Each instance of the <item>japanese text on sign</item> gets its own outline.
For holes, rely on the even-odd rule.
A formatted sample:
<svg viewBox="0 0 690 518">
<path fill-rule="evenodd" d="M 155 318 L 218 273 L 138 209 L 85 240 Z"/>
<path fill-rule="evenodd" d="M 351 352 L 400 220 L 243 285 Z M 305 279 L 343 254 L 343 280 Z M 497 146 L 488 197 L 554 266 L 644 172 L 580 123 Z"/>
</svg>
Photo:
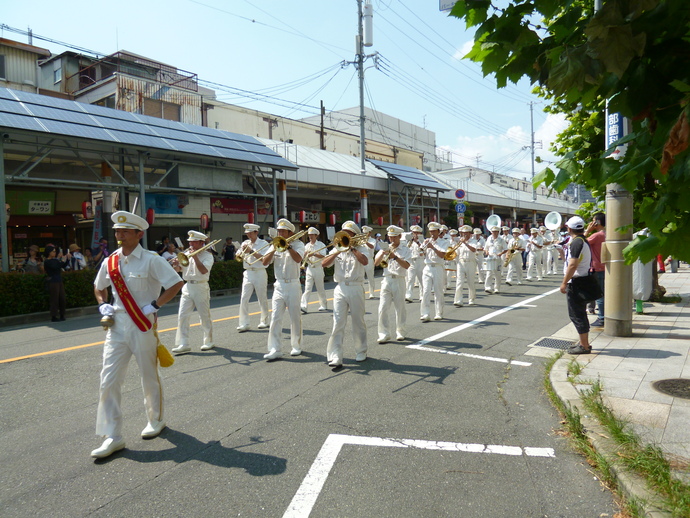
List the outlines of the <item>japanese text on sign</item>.
<svg viewBox="0 0 690 518">
<path fill-rule="evenodd" d="M 52 201 L 41 201 L 31 200 L 28 204 L 29 214 L 43 215 L 52 214 Z"/>
</svg>

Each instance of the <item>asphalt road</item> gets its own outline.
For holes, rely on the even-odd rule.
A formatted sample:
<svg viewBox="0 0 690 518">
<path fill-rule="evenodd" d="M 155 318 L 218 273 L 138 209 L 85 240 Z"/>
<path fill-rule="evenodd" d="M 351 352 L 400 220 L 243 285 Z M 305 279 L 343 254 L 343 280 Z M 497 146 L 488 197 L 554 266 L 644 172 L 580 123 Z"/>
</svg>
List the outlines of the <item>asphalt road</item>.
<svg viewBox="0 0 690 518">
<path fill-rule="evenodd" d="M 525 354 L 536 339 L 553 333 L 567 323 L 565 299 L 556 289 L 561 279 L 552 275 L 544 281 L 504 288 L 501 294 L 487 295 L 478 289 L 478 307 L 453 308 L 450 290 L 446 295 L 445 320 L 420 324 L 418 302 L 408 304 L 408 341 L 376 345 L 377 299 L 367 301 L 369 360 L 356 364 L 351 339 L 345 341 L 345 367 L 336 371 L 325 364 L 325 351 L 332 324 L 332 312 L 317 312 L 316 296 L 303 320 L 303 355 L 265 362 L 267 330 L 256 330 L 258 315 L 252 316 L 253 331 L 237 334 L 238 296 L 212 300 L 216 350 L 200 353 L 200 327 L 192 327 L 192 337 L 198 340 L 192 353 L 177 357 L 174 366 L 162 370 L 167 428 L 158 438 L 143 441 L 139 434 L 146 424 L 137 365 L 132 361 L 123 392 L 124 433 L 128 448 L 100 462 L 88 455 L 102 441 L 94 435 L 103 334 L 96 316 L 0 330 L 0 516 L 74 517 L 79 516 L 410 517 L 612 517 L 617 509 L 610 494 L 558 430 L 559 419 L 542 388 L 543 358 Z M 164 344 L 173 347 L 177 308 L 173 303 L 161 311 L 159 327 Z M 284 322 L 284 350 L 290 352 L 287 317 Z"/>
</svg>

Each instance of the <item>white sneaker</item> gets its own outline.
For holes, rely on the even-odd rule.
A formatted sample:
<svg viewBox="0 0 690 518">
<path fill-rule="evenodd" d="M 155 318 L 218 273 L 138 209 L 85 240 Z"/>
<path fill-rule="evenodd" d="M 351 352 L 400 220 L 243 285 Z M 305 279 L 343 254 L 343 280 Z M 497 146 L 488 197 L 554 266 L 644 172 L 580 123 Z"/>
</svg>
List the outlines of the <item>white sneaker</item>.
<svg viewBox="0 0 690 518">
<path fill-rule="evenodd" d="M 172 349 L 172 352 L 176 354 L 182 354 L 187 353 L 191 351 L 191 347 L 187 345 L 180 345 Z"/>
<path fill-rule="evenodd" d="M 360 362 L 362 362 L 366 360 L 367 358 L 367 354 L 365 353 L 357 353 L 355 360 L 355 361 Z"/>
<path fill-rule="evenodd" d="M 200 347 L 201 352 L 202 351 L 207 351 L 212 349 L 216 346 L 213 344 L 205 344 Z"/>
<path fill-rule="evenodd" d="M 542 281 L 542 277 L 537 277 L 537 281 Z"/>
<path fill-rule="evenodd" d="M 423 322 L 429 322 L 430 320 L 430 318 L 428 314 L 420 316 L 420 320 Z"/>
<path fill-rule="evenodd" d="M 461 302 L 454 302 L 454 306 L 457 307 L 463 307 L 463 303 Z"/>
<path fill-rule="evenodd" d="M 385 336 L 379 336 L 378 340 L 377 338 L 377 343 L 382 344 L 388 342 L 390 339 L 391 338 L 387 335 L 383 335 Z"/>
<path fill-rule="evenodd" d="M 468 302 L 469 307 L 470 306 L 472 306 L 476 305 L 474 300 L 472 299 L 471 298 Z"/>
<path fill-rule="evenodd" d="M 522 285 L 523 283 L 519 281 L 517 283 L 518 285 Z"/>
<path fill-rule="evenodd" d="M 291 352 L 290 353 L 291 356 L 297 356 L 301 354 L 302 353 L 301 349 L 297 348 L 292 348 Z"/>
<path fill-rule="evenodd" d="M 324 306 L 320 307 L 319 306 L 318 311 L 328 311 L 328 308 L 326 307 L 322 307 Z"/>
<path fill-rule="evenodd" d="M 282 352 L 275 349 L 272 349 L 271 351 L 263 356 L 265 360 L 272 360 L 277 359 L 283 356 Z"/>
<path fill-rule="evenodd" d="M 104 458 L 109 456 L 116 452 L 121 450 L 125 448 L 125 443 L 122 438 L 116 439 L 108 437 L 102 444 L 99 448 L 95 449 L 91 452 L 91 456 L 95 458 Z"/>
<path fill-rule="evenodd" d="M 328 362 L 328 365 L 332 367 L 338 367 L 342 366 L 342 360 L 335 358 Z"/>
<path fill-rule="evenodd" d="M 250 326 L 248 325 L 241 325 L 237 327 L 237 331 L 241 333 L 244 332 L 248 331 L 250 328 Z"/>
<path fill-rule="evenodd" d="M 440 315 L 436 315 L 434 318 L 435 321 L 438 321 L 443 319 L 444 318 Z"/>
<path fill-rule="evenodd" d="M 396 335 L 396 339 L 397 341 L 401 341 L 405 340 L 405 339 L 404 335 L 400 334 L 398 334 Z"/>
<path fill-rule="evenodd" d="M 493 292 L 494 294 L 498 294 L 499 293 L 499 289 L 494 289 Z"/>
<path fill-rule="evenodd" d="M 489 294 L 490 294 L 493 292 L 489 289 L 485 289 L 484 291 Z"/>
<path fill-rule="evenodd" d="M 307 309 L 306 307 L 302 307 L 300 308 L 302 313 L 305 314 L 307 313 Z"/>
<path fill-rule="evenodd" d="M 261 322 L 257 327 L 259 329 L 265 329 L 269 327 L 269 325 L 265 323 Z"/>
<path fill-rule="evenodd" d="M 141 435 L 142 438 L 147 439 L 153 438 L 159 435 L 166 426 L 166 423 L 162 421 L 156 421 L 148 423 L 146 427 L 142 430 Z"/>
</svg>

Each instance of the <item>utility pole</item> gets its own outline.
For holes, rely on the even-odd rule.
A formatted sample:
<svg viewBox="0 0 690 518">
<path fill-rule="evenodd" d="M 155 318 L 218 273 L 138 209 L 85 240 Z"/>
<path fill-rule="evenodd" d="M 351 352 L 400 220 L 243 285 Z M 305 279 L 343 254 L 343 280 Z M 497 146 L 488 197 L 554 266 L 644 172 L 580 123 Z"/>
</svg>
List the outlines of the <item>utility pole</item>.
<svg viewBox="0 0 690 518">
<path fill-rule="evenodd" d="M 325 107 L 323 101 L 321 101 L 320 106 L 320 147 L 321 151 L 326 149 L 325 144 L 325 134 L 324 125 Z"/>
<path fill-rule="evenodd" d="M 532 191 L 532 198 L 536 203 L 536 189 L 534 185 L 535 169 L 535 159 L 534 155 L 535 150 L 534 131 L 533 108 L 534 103 L 532 100 L 530 103 L 530 110 L 531 132 L 531 143 L 530 147 L 531 151 L 531 169 Z M 536 224 L 536 220 L 534 223 Z"/>
</svg>

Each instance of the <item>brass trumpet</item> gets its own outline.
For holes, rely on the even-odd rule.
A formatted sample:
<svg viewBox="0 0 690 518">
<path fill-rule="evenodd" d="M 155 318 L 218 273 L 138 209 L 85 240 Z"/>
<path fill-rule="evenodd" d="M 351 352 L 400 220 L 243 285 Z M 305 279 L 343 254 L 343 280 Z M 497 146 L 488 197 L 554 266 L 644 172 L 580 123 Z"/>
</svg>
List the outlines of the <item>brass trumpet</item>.
<svg viewBox="0 0 690 518">
<path fill-rule="evenodd" d="M 389 260 L 391 255 L 394 253 L 397 248 L 397 247 L 390 246 L 384 255 L 378 265 L 382 267 L 380 268 L 387 268 L 389 264 Z"/>
<path fill-rule="evenodd" d="M 177 254 L 178 261 L 181 266 L 186 267 L 190 264 L 190 258 L 214 246 L 222 240 L 218 239 L 212 242 L 211 242 L 196 250 L 189 252 L 181 252 Z"/>
<path fill-rule="evenodd" d="M 275 237 L 264 246 L 258 250 L 254 251 L 257 253 L 272 245 L 276 252 L 282 252 L 286 251 L 290 247 L 290 243 L 301 238 L 307 234 L 308 230 L 303 230 L 287 238 L 280 236 L 279 235 Z M 255 259 L 251 262 L 248 261 L 248 265 L 252 265 L 261 260 L 263 256 L 262 257 Z"/>
</svg>

